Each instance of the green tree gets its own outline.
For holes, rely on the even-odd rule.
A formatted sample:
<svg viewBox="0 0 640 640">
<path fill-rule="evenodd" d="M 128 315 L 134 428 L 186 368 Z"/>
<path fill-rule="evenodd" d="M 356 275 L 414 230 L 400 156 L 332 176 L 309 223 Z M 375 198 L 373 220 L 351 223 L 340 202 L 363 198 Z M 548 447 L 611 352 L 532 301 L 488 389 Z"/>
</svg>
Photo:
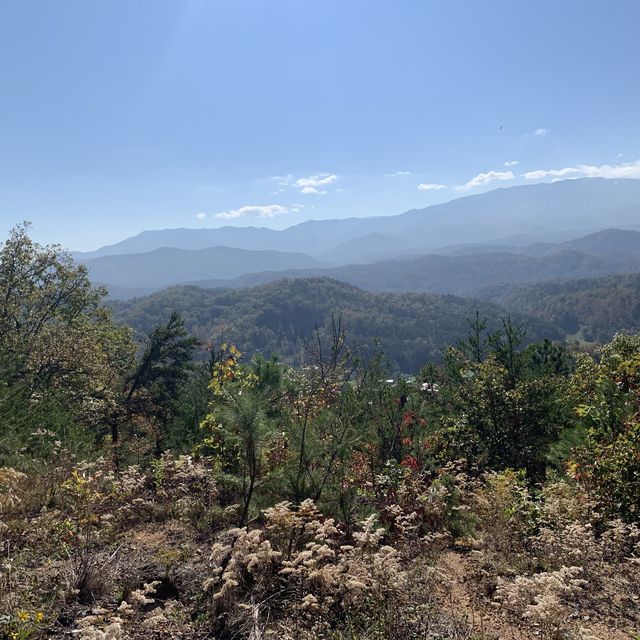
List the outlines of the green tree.
<svg viewBox="0 0 640 640">
<path fill-rule="evenodd" d="M 110 312 L 100 304 L 104 291 L 91 286 L 85 266 L 75 264 L 70 256 L 58 246 L 42 246 L 30 239 L 26 223 L 14 228 L 0 250 L 0 375 L 3 391 L 15 400 L 10 403 L 3 403 L 3 428 L 28 446 L 31 433 L 42 428 L 53 432 L 69 446 L 72 432 L 77 436 L 81 427 L 94 437 L 100 433 L 117 400 L 117 381 L 131 366 L 135 352 L 130 330 L 113 324 Z"/>
<path fill-rule="evenodd" d="M 121 425 L 133 422 L 137 418 L 144 418 L 153 435 L 154 445 L 154 453 L 157 457 L 162 452 L 167 426 L 178 411 L 178 399 L 192 369 L 192 359 L 198 341 L 186 332 L 181 314 L 173 311 L 168 321 L 152 330 L 147 337 L 140 357 L 130 373 L 123 378 L 120 401 L 110 418 L 111 439 L 114 451 L 114 458 L 118 464 Z"/>
<path fill-rule="evenodd" d="M 431 370 L 431 382 L 437 385 L 438 393 L 426 394 L 424 411 L 440 424 L 436 438 L 442 460 L 465 456 L 470 462 L 494 469 L 525 469 L 530 480 L 541 481 L 545 475 L 550 448 L 572 421 L 571 411 L 566 392 L 571 364 L 563 349 L 546 342 L 523 349 L 524 331 L 508 318 L 504 320 L 502 330 L 486 334 L 484 323 L 478 317 L 472 325 L 469 338 L 447 353 L 443 367 L 435 378 Z"/>
<path fill-rule="evenodd" d="M 233 346 L 223 345 L 214 365 L 210 387 L 213 395 L 208 414 L 203 422 L 202 427 L 208 434 L 201 451 L 206 451 L 217 461 L 223 481 L 229 477 L 239 479 L 240 489 L 240 505 L 239 526 L 245 525 L 249 517 L 252 503 L 257 490 L 262 488 L 274 468 L 271 454 L 273 446 L 277 445 L 278 427 L 278 399 L 280 395 L 280 374 L 276 363 L 259 358 L 251 365 L 240 364 L 241 353 Z"/>
<path fill-rule="evenodd" d="M 585 444 L 576 448 L 570 467 L 576 478 L 591 488 L 611 515 L 616 515 L 630 521 L 640 521 L 640 335 L 629 335 L 619 334 L 611 343 L 600 349 L 596 359 L 584 355 L 572 380 L 572 390 L 577 396 L 577 416 L 587 435 Z"/>
</svg>

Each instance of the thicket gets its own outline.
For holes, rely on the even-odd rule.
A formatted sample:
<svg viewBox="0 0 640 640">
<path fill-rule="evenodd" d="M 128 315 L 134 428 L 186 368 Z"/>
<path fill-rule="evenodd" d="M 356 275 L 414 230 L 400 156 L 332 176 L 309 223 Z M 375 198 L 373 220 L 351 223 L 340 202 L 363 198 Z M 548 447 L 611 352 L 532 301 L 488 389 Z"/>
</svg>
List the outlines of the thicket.
<svg viewBox="0 0 640 640">
<path fill-rule="evenodd" d="M 0 637 L 20 639 L 69 635 L 88 639 L 192 637 L 209 638 L 630 638 L 640 623 L 640 336 L 620 335 L 593 354 L 570 351 L 547 340 L 526 345 L 522 327 L 506 317 L 500 330 L 489 330 L 480 314 L 470 320 L 468 337 L 410 379 L 390 379 L 382 352 L 367 357 L 350 349 L 340 315 L 299 343 L 304 362 L 296 368 L 260 356 L 248 361 L 233 344 L 197 344 L 176 313 L 136 343 L 130 330 L 116 325 L 83 270 L 58 248 L 37 246 L 22 225 L 13 231 L 0 253 Z M 207 358 L 193 359 L 199 348 Z"/>
</svg>

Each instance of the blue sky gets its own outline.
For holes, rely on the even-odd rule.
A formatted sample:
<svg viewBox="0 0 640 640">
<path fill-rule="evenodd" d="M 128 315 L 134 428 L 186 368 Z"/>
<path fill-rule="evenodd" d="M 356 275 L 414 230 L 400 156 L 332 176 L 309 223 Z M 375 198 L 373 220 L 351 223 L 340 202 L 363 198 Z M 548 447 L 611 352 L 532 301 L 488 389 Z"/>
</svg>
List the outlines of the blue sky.
<svg viewBox="0 0 640 640">
<path fill-rule="evenodd" d="M 229 224 L 283 227 L 313 218 L 392 214 L 500 186 L 588 175 L 640 177 L 640 3 L 635 0 L 458 1 L 404 0 L 103 0 L 0 0 L 0 232 L 23 219 L 32 220 L 36 239 L 88 250 L 150 228 L 218 226 Z"/>
</svg>

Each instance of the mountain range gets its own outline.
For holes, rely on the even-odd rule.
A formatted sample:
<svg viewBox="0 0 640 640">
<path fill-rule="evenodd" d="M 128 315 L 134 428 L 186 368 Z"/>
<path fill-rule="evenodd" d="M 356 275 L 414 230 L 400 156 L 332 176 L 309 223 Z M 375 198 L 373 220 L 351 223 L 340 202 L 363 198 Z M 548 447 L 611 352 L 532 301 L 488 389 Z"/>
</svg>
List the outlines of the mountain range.
<svg viewBox="0 0 640 640">
<path fill-rule="evenodd" d="M 320 262 L 302 254 L 268 251 L 252 251 L 220 247 L 191 251 L 166 248 L 142 254 L 127 254 L 98 258 L 91 261 L 90 270 L 93 279 L 106 285 L 114 299 L 125 299 L 148 294 L 174 284 L 187 284 L 205 288 L 241 288 L 264 284 L 284 278 L 326 277 L 345 282 L 366 290 L 377 291 L 452 293 L 458 295 L 476 295 L 485 288 L 497 285 L 534 283 L 548 280 L 584 278 L 640 271 L 640 231 L 608 229 L 563 243 L 539 243 L 517 248 L 501 249 L 488 245 L 484 248 L 450 251 L 449 255 L 428 254 L 417 257 L 324 268 Z M 201 278 L 206 274 L 216 277 Z"/>
<path fill-rule="evenodd" d="M 425 291 L 471 295 L 484 288 L 502 283 L 533 283 L 547 280 L 592 277 L 640 270 L 640 217 L 640 180 L 581 179 L 500 189 L 393 216 L 310 221 L 280 231 L 254 227 L 226 227 L 215 229 L 181 229 L 148 231 L 91 253 L 75 254 L 76 258 L 87 265 L 92 279 L 107 286 L 112 298 L 127 298 L 147 294 L 175 284 L 194 284 L 201 287 L 241 287 L 262 284 L 286 277 L 331 277 L 373 291 Z"/>
<path fill-rule="evenodd" d="M 465 337 L 469 320 L 478 310 L 494 330 L 508 313 L 525 324 L 530 340 L 544 337 L 592 342 L 608 340 L 618 330 L 640 330 L 640 184 L 640 180 L 576 180 L 504 189 L 458 199 L 442 205 L 388 217 L 307 222 L 281 231 L 260 228 L 184 229 L 148 232 L 90 254 L 76 256 L 88 266 L 91 278 L 108 286 L 116 319 L 134 327 L 141 337 L 173 310 L 182 311 L 188 330 L 205 341 L 218 338 L 233 341 L 246 353 L 277 353 L 292 363 L 304 360 L 304 342 L 317 326 L 322 334 L 329 334 L 331 315 L 341 314 L 353 345 L 371 345 L 378 337 L 395 371 L 410 372 L 424 362 L 440 359 L 445 347 Z"/>
<path fill-rule="evenodd" d="M 581 278 L 640 270 L 640 231 L 605 230 L 580 239 L 585 246 L 597 246 L 600 241 L 612 247 L 608 253 L 598 248 L 594 254 L 573 248 L 570 242 L 557 244 L 554 251 L 547 245 L 543 255 L 530 255 L 536 248 L 524 247 L 522 253 L 507 251 L 490 251 L 449 256 L 430 254 L 415 258 L 320 269 L 269 271 L 243 275 L 231 280 L 206 280 L 190 283 L 202 287 L 244 287 L 267 283 L 286 277 L 329 277 L 372 291 L 404 291 L 450 293 L 461 295 L 472 295 L 484 287 L 502 283 L 530 283 L 553 279 Z M 635 254 L 616 251 L 611 236 L 621 240 L 625 247 L 636 241 L 639 247 Z"/>
<path fill-rule="evenodd" d="M 172 229 L 145 231 L 138 235 L 95 251 L 76 255 L 84 260 L 102 256 L 145 252 L 164 247 L 171 247 L 191 250 L 223 245 L 228 247 L 256 250 L 298 251 L 319 258 L 351 240 L 372 235 L 373 249 L 380 249 L 381 236 L 391 242 L 390 251 L 421 250 L 466 243 L 479 243 L 515 235 L 540 235 L 577 230 L 576 235 L 608 226 L 639 225 L 640 181 L 629 179 L 612 180 L 597 178 L 587 178 L 498 189 L 481 194 L 460 197 L 449 202 L 390 216 L 309 221 L 281 230 L 256 227 L 226 227 L 211 229 Z M 363 246 L 369 251 L 366 240 L 362 240 Z M 530 239 L 519 244 L 530 244 Z"/>
<path fill-rule="evenodd" d="M 282 271 L 289 269 L 319 268 L 323 263 L 305 254 L 270 250 L 250 250 L 217 246 L 195 250 L 188 250 L 171 247 L 163 247 L 144 253 L 109 255 L 98 257 L 87 262 L 92 279 L 110 286 L 155 289 L 180 283 L 207 278 L 233 278 L 248 272 L 265 270 Z"/>
</svg>

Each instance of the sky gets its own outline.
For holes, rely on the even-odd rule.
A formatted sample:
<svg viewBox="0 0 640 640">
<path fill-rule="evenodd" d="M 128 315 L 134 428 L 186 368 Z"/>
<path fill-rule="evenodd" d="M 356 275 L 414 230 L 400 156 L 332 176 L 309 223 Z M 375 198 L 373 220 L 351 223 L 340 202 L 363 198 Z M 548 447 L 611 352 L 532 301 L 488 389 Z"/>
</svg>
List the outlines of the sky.
<svg viewBox="0 0 640 640">
<path fill-rule="evenodd" d="M 248 225 L 282 228 L 311 219 L 394 214 L 498 187 L 586 176 L 640 177 L 640 3 L 636 0 L 323 0 L 0 0 L 0 234 L 23 220 L 31 220 L 35 239 L 79 250 L 91 250 L 148 229 Z"/>
</svg>

